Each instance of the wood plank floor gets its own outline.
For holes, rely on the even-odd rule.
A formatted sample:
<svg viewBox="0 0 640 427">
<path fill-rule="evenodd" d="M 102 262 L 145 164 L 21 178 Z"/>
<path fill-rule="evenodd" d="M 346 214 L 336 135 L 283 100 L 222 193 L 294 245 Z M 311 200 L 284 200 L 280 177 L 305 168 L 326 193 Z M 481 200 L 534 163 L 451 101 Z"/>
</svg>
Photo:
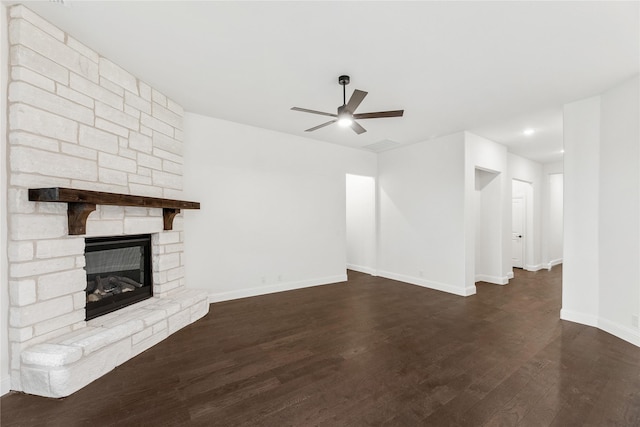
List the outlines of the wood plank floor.
<svg viewBox="0 0 640 427">
<path fill-rule="evenodd" d="M 508 287 L 479 283 L 477 295 L 465 298 L 349 271 L 349 282 L 214 304 L 209 315 L 135 358 L 70 397 L 57 400 L 12 393 L 1 398 L 1 426 L 81 426 L 132 425 L 165 426 L 199 425 L 304 426 L 312 425 L 547 426 L 640 426 L 640 349 L 599 330 L 559 320 L 561 293 L 561 265 L 551 271 L 527 272 L 518 270 Z"/>
</svg>

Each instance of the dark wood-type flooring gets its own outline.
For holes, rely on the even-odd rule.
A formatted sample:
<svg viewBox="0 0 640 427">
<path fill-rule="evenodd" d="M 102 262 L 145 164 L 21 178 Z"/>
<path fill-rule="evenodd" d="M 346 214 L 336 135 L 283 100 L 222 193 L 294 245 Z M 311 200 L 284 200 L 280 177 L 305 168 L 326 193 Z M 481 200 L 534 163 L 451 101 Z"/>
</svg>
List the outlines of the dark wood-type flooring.
<svg viewBox="0 0 640 427">
<path fill-rule="evenodd" d="M 313 426 L 371 425 L 424 426 L 640 426 L 640 349 L 597 329 L 559 320 L 561 293 L 561 266 L 550 271 L 516 272 L 516 276 L 507 287 L 479 283 L 477 295 L 465 298 L 349 271 L 349 282 L 213 304 L 209 315 L 69 397 L 57 400 L 12 393 L 1 398 L 1 426 L 86 426 L 122 425 L 175 426 L 190 425 Z"/>
</svg>

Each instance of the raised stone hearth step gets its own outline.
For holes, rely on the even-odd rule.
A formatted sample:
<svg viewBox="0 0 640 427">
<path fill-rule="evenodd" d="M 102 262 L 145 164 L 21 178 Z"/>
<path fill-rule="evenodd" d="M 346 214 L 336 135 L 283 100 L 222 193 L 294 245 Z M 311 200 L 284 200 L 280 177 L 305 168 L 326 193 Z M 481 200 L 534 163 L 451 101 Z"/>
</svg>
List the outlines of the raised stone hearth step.
<svg viewBox="0 0 640 427">
<path fill-rule="evenodd" d="M 50 342 L 37 344 L 23 351 L 21 355 L 22 364 L 21 375 L 23 392 L 50 397 L 64 397 L 71 394 L 182 328 L 209 313 L 208 292 L 191 289 L 182 289 L 161 297 L 154 297 L 87 322 L 87 327 L 58 337 Z"/>
</svg>

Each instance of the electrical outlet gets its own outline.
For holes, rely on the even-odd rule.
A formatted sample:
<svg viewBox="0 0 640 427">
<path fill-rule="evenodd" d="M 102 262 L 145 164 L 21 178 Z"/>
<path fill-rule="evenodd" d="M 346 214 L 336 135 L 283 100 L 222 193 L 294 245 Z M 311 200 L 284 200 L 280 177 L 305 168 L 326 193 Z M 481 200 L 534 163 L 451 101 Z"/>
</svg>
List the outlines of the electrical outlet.
<svg viewBox="0 0 640 427">
<path fill-rule="evenodd" d="M 266 283 L 266 279 L 265 276 L 262 276 L 261 279 L 262 284 L 265 284 Z"/>
<path fill-rule="evenodd" d="M 282 280 L 282 275 L 278 275 L 277 278 L 278 282 L 281 282 Z"/>
<path fill-rule="evenodd" d="M 424 273 L 421 269 L 419 272 L 419 276 L 422 277 L 424 277 Z"/>
</svg>

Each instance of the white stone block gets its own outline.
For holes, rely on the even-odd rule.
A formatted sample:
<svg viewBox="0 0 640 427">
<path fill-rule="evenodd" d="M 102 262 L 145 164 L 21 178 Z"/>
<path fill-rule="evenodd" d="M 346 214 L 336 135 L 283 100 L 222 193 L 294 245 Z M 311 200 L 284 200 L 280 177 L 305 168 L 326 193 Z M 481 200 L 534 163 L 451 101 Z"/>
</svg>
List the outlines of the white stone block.
<svg viewBox="0 0 640 427">
<path fill-rule="evenodd" d="M 129 174 L 128 178 L 129 182 L 130 183 L 137 184 L 141 184 L 147 186 L 153 185 L 152 184 L 152 180 L 150 176 L 144 176 L 136 174 Z M 138 194 L 132 189 L 131 189 L 132 194 Z"/>
<path fill-rule="evenodd" d="M 153 147 L 153 142 L 151 138 L 136 132 L 130 132 L 129 139 L 129 148 L 139 151 L 147 153 L 152 153 Z"/>
<path fill-rule="evenodd" d="M 21 388 L 25 393 L 29 393 L 47 397 L 53 397 L 50 389 L 49 370 L 37 368 L 23 366 L 20 371 L 21 377 Z"/>
<path fill-rule="evenodd" d="M 9 228 L 11 239 L 15 241 L 24 240 L 31 240 L 53 238 L 58 238 L 67 235 L 67 220 L 66 216 L 56 215 L 19 214 L 11 215 Z"/>
<path fill-rule="evenodd" d="M 174 132 L 174 139 L 176 139 L 178 141 L 183 142 L 184 140 L 183 135 L 183 131 L 179 129 L 175 129 Z"/>
<path fill-rule="evenodd" d="M 58 178 L 45 176 L 34 174 L 13 172 L 10 177 L 10 185 L 18 187 L 34 188 L 47 187 L 69 187 L 71 184 L 71 180 L 64 178 Z"/>
<path fill-rule="evenodd" d="M 166 313 L 162 310 L 153 310 L 146 308 L 141 310 L 139 314 L 144 322 L 146 327 L 151 326 L 166 319 Z"/>
<path fill-rule="evenodd" d="M 103 152 L 116 154 L 118 151 L 118 137 L 110 133 L 91 127 L 81 125 L 79 133 L 79 143 L 84 146 Z"/>
<path fill-rule="evenodd" d="M 185 309 L 172 316 L 168 319 L 169 335 L 183 328 L 189 324 L 191 320 L 191 316 L 190 309 Z"/>
<path fill-rule="evenodd" d="M 132 346 L 132 357 L 133 357 L 152 347 L 168 337 L 168 334 L 166 330 L 164 330 Z"/>
<path fill-rule="evenodd" d="M 70 74 L 69 83 L 71 88 L 84 94 L 94 99 L 95 100 L 121 110 L 123 107 L 123 98 L 104 88 L 76 74 L 72 73 Z"/>
<path fill-rule="evenodd" d="M 104 205 L 99 205 L 98 210 L 99 208 L 99 215 L 101 219 L 105 220 L 124 219 L 124 207 L 120 206 Z"/>
<path fill-rule="evenodd" d="M 12 19 L 9 24 L 9 30 L 10 40 L 12 44 L 20 44 L 25 46 L 38 53 L 47 57 L 54 58 L 57 63 L 69 69 L 74 72 L 91 79 L 97 81 L 98 75 L 98 69 L 97 65 L 63 43 L 26 21 L 21 19 Z"/>
<path fill-rule="evenodd" d="M 62 203 L 40 202 L 36 202 L 36 206 L 38 214 L 44 214 L 67 215 L 67 210 L 66 203 Z"/>
<path fill-rule="evenodd" d="M 152 105 L 152 116 L 157 119 L 170 125 L 174 128 L 182 129 L 182 117 L 171 111 L 165 107 L 158 104 L 154 102 Z"/>
<path fill-rule="evenodd" d="M 126 91 L 124 95 L 125 104 L 127 104 L 137 109 L 138 111 L 148 113 L 146 114 L 151 114 L 151 102 L 130 92 Z"/>
<path fill-rule="evenodd" d="M 154 147 L 153 154 L 153 155 L 162 159 L 165 159 L 176 163 L 183 164 L 183 159 L 181 155 L 177 155 L 173 153 L 168 152 L 164 150 L 160 149 Z"/>
<path fill-rule="evenodd" d="M 36 294 L 36 281 L 33 279 L 24 279 L 20 280 L 9 280 L 9 292 L 11 305 L 16 306 L 24 306 L 35 303 L 37 299 Z"/>
<path fill-rule="evenodd" d="M 69 100 L 84 106 L 93 110 L 94 106 L 94 100 L 88 96 L 67 87 L 63 85 L 57 84 L 56 89 L 56 94 Z"/>
<path fill-rule="evenodd" d="M 100 167 L 98 171 L 99 181 L 105 183 L 115 184 L 119 185 L 123 185 L 123 186 L 128 184 L 128 180 L 127 173 L 110 169 Z"/>
<path fill-rule="evenodd" d="M 40 301 L 46 300 L 74 293 L 86 289 L 87 285 L 87 280 L 86 271 L 81 268 L 72 270 L 43 275 L 39 276 L 37 284 L 37 294 Z"/>
<path fill-rule="evenodd" d="M 7 208 L 9 213 L 30 213 L 35 212 L 36 204 L 28 200 L 28 189 L 24 188 L 17 189 L 15 188 L 9 188 L 7 195 Z"/>
<path fill-rule="evenodd" d="M 49 112 L 81 122 L 93 125 L 94 117 L 92 110 L 84 106 L 68 100 L 57 95 L 24 82 L 16 81 L 10 84 L 9 89 L 9 102 L 21 102 Z"/>
<path fill-rule="evenodd" d="M 168 329 L 168 322 L 165 320 L 154 324 L 152 330 L 153 330 L 153 334 L 157 334 L 157 333 Z"/>
<path fill-rule="evenodd" d="M 125 103 L 124 106 L 124 112 L 129 115 L 133 117 L 137 120 L 140 121 L 141 111 Z"/>
<path fill-rule="evenodd" d="M 134 173 L 137 171 L 137 166 L 136 162 L 130 159 L 123 158 L 119 156 L 101 152 L 98 155 L 98 165 L 101 167 L 127 172 Z"/>
<path fill-rule="evenodd" d="M 154 233 L 159 231 L 163 229 L 163 222 L 162 218 L 153 218 L 131 217 L 129 218 L 125 217 L 124 222 L 124 230 L 125 234 L 133 234 Z"/>
<path fill-rule="evenodd" d="M 210 305 L 207 300 L 201 300 L 195 305 L 190 308 L 191 319 L 191 323 L 192 323 L 205 316 L 209 311 Z"/>
<path fill-rule="evenodd" d="M 144 167 L 140 166 L 139 161 L 138 164 L 137 174 L 141 176 L 145 176 L 150 178 L 152 173 L 151 174 L 151 169 L 147 168 L 149 167 Z"/>
<path fill-rule="evenodd" d="M 86 229 L 86 236 L 101 236 L 120 235 L 124 234 L 124 224 L 123 220 L 97 220 L 93 221 L 89 218 Z"/>
<path fill-rule="evenodd" d="M 183 107 L 172 100 L 171 99 L 167 99 L 167 106 L 169 110 L 181 117 L 185 116 L 184 115 L 184 112 Z"/>
<path fill-rule="evenodd" d="M 73 301 L 71 296 L 67 295 L 56 299 L 40 302 L 26 306 L 20 307 L 11 307 L 9 316 L 10 320 L 11 327 L 22 327 L 31 325 L 60 316 L 73 311 Z"/>
<path fill-rule="evenodd" d="M 133 150 L 128 149 L 121 146 L 119 149 L 118 154 L 123 157 L 126 158 L 131 159 L 135 161 L 137 158 L 137 152 Z"/>
<path fill-rule="evenodd" d="M 157 267 L 154 263 L 153 268 L 154 266 L 153 278 L 154 286 L 159 285 L 160 285 L 167 282 L 167 272 L 165 271 L 156 271 Z"/>
<path fill-rule="evenodd" d="M 26 327 L 24 328 L 9 328 L 9 340 L 13 342 L 18 342 L 23 343 L 29 340 L 33 337 L 33 327 Z"/>
<path fill-rule="evenodd" d="M 75 143 L 70 143 L 60 142 L 60 151 L 65 154 L 76 157 L 78 157 L 89 160 L 97 161 L 97 150 L 81 146 Z"/>
<path fill-rule="evenodd" d="M 100 77 L 99 84 L 106 89 L 124 98 L 125 90 L 120 86 L 103 77 Z"/>
<path fill-rule="evenodd" d="M 36 254 L 37 258 L 48 258 L 64 256 L 70 256 L 83 255 L 85 248 L 85 241 L 83 237 L 68 236 L 60 239 L 48 240 L 38 240 L 36 244 Z"/>
<path fill-rule="evenodd" d="M 14 82 L 9 85 L 9 102 L 22 102 L 49 112 L 77 121 L 93 125 L 93 110 L 77 103 L 57 95 L 24 82 Z"/>
<path fill-rule="evenodd" d="M 137 159 L 138 167 L 139 165 L 138 172 L 139 174 L 143 174 L 140 171 L 140 167 L 150 168 L 151 169 L 162 170 L 162 159 L 153 156 L 148 154 L 138 153 Z"/>
<path fill-rule="evenodd" d="M 9 141 L 11 145 L 20 145 L 48 151 L 57 152 L 60 150 L 60 144 L 57 140 L 24 132 L 16 131 L 18 132 L 11 132 L 9 136 Z"/>
<path fill-rule="evenodd" d="M 44 31 L 59 41 L 65 41 L 65 33 L 55 26 L 39 16 L 29 9 L 22 5 L 16 5 L 10 9 L 9 14 L 11 18 L 22 18 L 31 23 L 35 26 Z"/>
<path fill-rule="evenodd" d="M 163 232 L 157 234 L 157 244 L 162 245 L 177 243 L 180 241 L 180 234 L 179 232 L 171 231 L 163 231 Z"/>
<path fill-rule="evenodd" d="M 71 36 L 67 35 L 66 44 L 71 48 L 89 59 L 93 62 L 98 63 L 99 59 L 99 55 L 94 51 L 78 41 Z"/>
<path fill-rule="evenodd" d="M 111 371 L 125 360 L 131 359 L 131 344 L 130 340 L 125 340 L 104 349 L 97 354 L 90 358 L 84 358 L 73 364 L 66 367 L 55 368 L 50 371 L 50 397 L 66 397 L 85 386 L 101 376 Z"/>
<path fill-rule="evenodd" d="M 164 271 L 172 269 L 180 266 L 179 254 L 175 253 L 169 254 L 159 255 L 157 261 L 158 271 Z"/>
<path fill-rule="evenodd" d="M 140 97 L 145 100 L 147 101 L 151 101 L 152 100 L 151 96 L 151 87 L 147 84 L 141 81 L 138 81 L 139 93 Z"/>
<path fill-rule="evenodd" d="M 145 135 L 148 136 L 152 136 L 153 134 L 153 130 L 145 126 L 141 125 L 140 126 L 140 133 Z"/>
<path fill-rule="evenodd" d="M 21 103 L 10 105 L 9 125 L 12 130 L 23 130 L 52 138 L 70 142 L 76 142 L 78 125 L 76 122 L 58 115 L 38 109 L 32 107 Z"/>
<path fill-rule="evenodd" d="M 166 253 L 183 252 L 184 250 L 184 244 L 182 243 L 178 243 L 174 244 L 164 245 L 164 252 Z"/>
<path fill-rule="evenodd" d="M 75 259 L 75 267 L 78 268 L 84 268 L 86 265 L 86 260 L 84 255 L 80 256 L 77 256 Z M 75 303 L 74 304 L 75 306 Z"/>
<path fill-rule="evenodd" d="M 129 132 L 128 129 L 108 121 L 101 118 L 96 118 L 95 123 L 95 127 L 109 132 L 122 137 L 127 137 Z"/>
<path fill-rule="evenodd" d="M 78 309 L 74 307 L 74 311 L 70 313 L 35 324 L 34 327 L 35 335 L 38 336 L 46 334 L 54 331 L 63 330 L 63 328 L 68 328 L 77 323 L 84 321 L 86 315 L 84 308 Z"/>
<path fill-rule="evenodd" d="M 149 115 L 145 113 L 141 113 L 141 118 L 140 123 L 143 125 L 172 137 L 173 137 L 174 133 L 172 126 Z"/>
<path fill-rule="evenodd" d="M 183 193 L 181 189 L 180 189 L 163 188 L 163 195 L 162 197 L 169 199 L 176 199 L 178 200 L 183 198 Z M 179 215 L 175 217 L 174 221 L 174 225 L 173 229 L 176 230 L 180 230 L 182 229 L 177 226 L 176 225 L 176 221 L 177 219 L 179 224 L 179 219 L 183 213 L 187 210 L 181 212 Z"/>
<path fill-rule="evenodd" d="M 26 173 L 37 173 L 50 176 L 91 181 L 97 180 L 97 166 L 95 162 L 89 160 L 46 151 L 38 150 L 28 147 L 17 147 L 15 146 L 10 148 L 10 163 L 12 171 Z"/>
<path fill-rule="evenodd" d="M 182 156 L 183 144 L 172 137 L 163 134 L 158 132 L 154 132 L 153 137 L 153 147 L 166 151 L 170 152 L 177 155 Z"/>
<path fill-rule="evenodd" d="M 103 103 L 96 101 L 95 110 L 96 117 L 100 117 L 116 124 L 135 131 L 139 130 L 139 120 L 121 111 Z"/>
<path fill-rule="evenodd" d="M 148 217 L 149 209 L 145 207 L 140 207 L 126 206 L 128 207 L 124 207 L 124 211 L 125 215 L 126 216 Z"/>
<path fill-rule="evenodd" d="M 152 99 L 154 103 L 157 103 L 164 107 L 168 106 L 167 105 L 167 97 L 163 94 L 152 88 L 151 93 L 152 91 Z"/>
<path fill-rule="evenodd" d="M 88 181 L 72 180 L 71 183 L 72 187 L 78 189 L 85 189 L 95 191 L 110 192 L 117 193 L 128 194 L 128 188 L 125 186 L 121 186 L 119 185 L 102 183 L 97 181 Z"/>
<path fill-rule="evenodd" d="M 55 82 L 49 78 L 42 75 L 31 70 L 27 68 L 18 66 L 14 66 L 11 70 L 11 76 L 12 80 L 17 81 L 22 81 L 26 82 L 50 92 L 55 92 Z"/>
<path fill-rule="evenodd" d="M 16 242 L 8 242 L 8 258 L 10 262 L 16 262 L 29 261 L 33 260 L 34 254 L 34 247 L 33 242 L 29 241 L 20 241 Z"/>
<path fill-rule="evenodd" d="M 135 345 L 148 338 L 152 335 L 152 328 L 146 328 L 140 332 L 133 335 L 132 338 L 132 344 L 135 348 Z"/>
<path fill-rule="evenodd" d="M 154 293 L 157 288 L 157 294 L 162 297 L 163 296 L 169 293 L 180 289 L 182 285 L 181 285 L 180 281 L 176 280 L 160 284 L 155 288 L 154 289 Z"/>
<path fill-rule="evenodd" d="M 86 302 L 86 298 L 87 296 L 85 291 L 83 290 L 84 291 L 74 293 L 72 296 L 73 298 L 74 310 L 79 311 L 79 309 L 83 315 L 85 312 Z M 80 320 L 84 321 L 84 317 Z"/>
<path fill-rule="evenodd" d="M 11 65 L 18 65 L 31 70 L 44 77 L 46 77 L 65 85 L 69 84 L 69 71 L 65 68 L 49 59 L 48 58 L 22 46 L 12 46 L 10 53 L 10 61 Z"/>
<path fill-rule="evenodd" d="M 174 268 L 167 271 L 167 280 L 170 281 L 174 281 L 184 277 L 184 267 L 176 267 L 178 268 Z"/>
<path fill-rule="evenodd" d="M 135 94 L 139 93 L 138 92 L 137 79 L 128 72 L 105 58 L 100 58 L 99 63 L 99 71 L 101 76 L 106 78 L 127 90 Z"/>
<path fill-rule="evenodd" d="M 182 176 L 165 172 L 158 171 L 154 170 L 152 173 L 153 184 L 159 187 L 177 189 L 182 189 Z"/>
<path fill-rule="evenodd" d="M 132 193 L 132 194 L 136 194 L 141 196 L 152 197 L 156 197 L 160 198 L 163 197 L 162 189 L 158 187 L 151 185 L 145 185 L 133 183 L 129 183 L 129 187 Z"/>
<path fill-rule="evenodd" d="M 163 160 L 162 165 L 163 171 L 174 174 L 182 176 L 183 174 L 183 165 L 166 160 Z"/>
<path fill-rule="evenodd" d="M 31 347 L 22 352 L 21 358 L 22 362 L 28 365 L 35 365 L 53 367 L 63 366 L 71 364 L 79 360 L 82 356 L 82 349 L 77 347 L 47 343 L 42 343 Z"/>
</svg>

